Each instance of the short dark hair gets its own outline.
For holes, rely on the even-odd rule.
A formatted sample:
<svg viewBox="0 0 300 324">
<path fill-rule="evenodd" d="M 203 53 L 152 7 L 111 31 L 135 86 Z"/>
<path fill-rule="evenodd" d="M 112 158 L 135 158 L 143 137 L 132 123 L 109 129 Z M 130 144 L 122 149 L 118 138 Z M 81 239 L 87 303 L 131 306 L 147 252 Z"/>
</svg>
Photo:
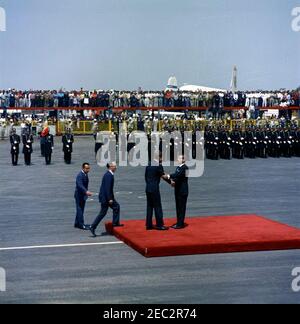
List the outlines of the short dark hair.
<svg viewBox="0 0 300 324">
<path fill-rule="evenodd" d="M 83 169 L 87 166 L 90 166 L 90 164 L 86 162 L 87 163 L 83 163 L 82 165 L 82 169 Z"/>
</svg>

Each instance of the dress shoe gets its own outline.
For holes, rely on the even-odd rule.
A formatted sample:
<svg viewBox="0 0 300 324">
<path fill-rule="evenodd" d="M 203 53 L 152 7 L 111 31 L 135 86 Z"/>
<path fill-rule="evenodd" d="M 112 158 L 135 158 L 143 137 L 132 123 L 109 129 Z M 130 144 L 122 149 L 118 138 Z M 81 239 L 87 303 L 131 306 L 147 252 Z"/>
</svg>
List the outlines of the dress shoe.
<svg viewBox="0 0 300 324">
<path fill-rule="evenodd" d="M 160 226 L 162 227 L 156 227 L 157 230 L 161 231 L 165 231 L 169 230 L 169 228 L 164 226 Z"/>
<path fill-rule="evenodd" d="M 114 228 L 119 227 L 124 227 L 124 224 L 113 224 L 113 226 Z"/>
<path fill-rule="evenodd" d="M 88 225 L 79 226 L 81 225 L 75 225 L 74 227 L 81 230 L 86 230 L 86 231 L 90 229 L 90 226 Z"/>
<path fill-rule="evenodd" d="M 91 233 L 94 238 L 97 237 L 96 232 L 95 234 L 95 229 L 91 227 L 89 229 Z"/>
<path fill-rule="evenodd" d="M 83 230 L 85 229 L 84 224 L 83 226 L 77 225 L 73 226 L 78 229 Z"/>
<path fill-rule="evenodd" d="M 176 224 L 171 227 L 171 228 L 177 230 L 183 229 L 186 227 L 183 225 L 184 226 Z"/>
<path fill-rule="evenodd" d="M 149 231 L 154 230 L 154 229 L 153 225 L 152 227 L 146 227 L 146 230 Z"/>
</svg>

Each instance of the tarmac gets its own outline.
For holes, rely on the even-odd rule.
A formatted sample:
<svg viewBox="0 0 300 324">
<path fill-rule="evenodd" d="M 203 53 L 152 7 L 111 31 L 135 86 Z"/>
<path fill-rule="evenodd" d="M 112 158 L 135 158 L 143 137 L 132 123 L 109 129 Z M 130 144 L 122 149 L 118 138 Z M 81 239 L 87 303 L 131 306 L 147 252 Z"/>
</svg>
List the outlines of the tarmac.
<svg viewBox="0 0 300 324">
<path fill-rule="evenodd" d="M 300 294 L 292 291 L 292 270 L 300 265 L 300 250 L 265 252 L 200 255 L 147 259 L 113 237 L 104 235 L 104 223 L 98 230 L 99 236 L 95 239 L 87 232 L 74 229 L 75 207 L 74 198 L 75 178 L 83 162 L 90 162 L 92 167 L 90 175 L 90 191 L 98 193 L 102 175 L 106 172 L 95 163 L 93 137 L 77 137 L 74 147 L 73 161 L 71 165 L 64 165 L 61 138 L 56 138 L 52 165 L 47 167 L 40 153 L 37 138 L 32 158 L 33 166 L 25 167 L 22 154 L 20 156 L 20 165 L 16 167 L 11 166 L 9 141 L 0 141 L 0 267 L 6 270 L 6 292 L 0 292 L 0 303 L 65 303 L 134 304 L 269 303 L 300 303 Z M 205 171 L 203 177 L 190 180 L 190 195 L 187 213 L 190 217 L 249 214 L 256 214 L 300 228 L 300 209 L 299 190 L 300 158 L 217 161 L 205 160 Z M 121 206 L 122 219 L 145 219 L 146 203 L 144 177 L 144 168 L 121 168 L 117 171 L 115 185 L 116 197 Z M 171 187 L 162 182 L 161 187 L 165 217 L 175 217 L 174 193 Z M 100 206 L 96 195 L 88 201 L 86 209 L 86 224 L 91 223 L 99 211 Z M 175 168 L 166 168 L 167 173 Z M 105 220 L 112 219 L 110 213 Z"/>
</svg>

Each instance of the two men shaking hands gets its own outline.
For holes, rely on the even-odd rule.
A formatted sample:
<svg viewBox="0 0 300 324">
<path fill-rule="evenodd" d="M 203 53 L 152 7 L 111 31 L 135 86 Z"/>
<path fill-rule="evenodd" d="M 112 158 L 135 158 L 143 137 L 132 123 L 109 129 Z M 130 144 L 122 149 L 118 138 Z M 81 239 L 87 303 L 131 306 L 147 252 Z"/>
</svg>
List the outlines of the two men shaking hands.
<svg viewBox="0 0 300 324">
<path fill-rule="evenodd" d="M 160 189 L 160 181 L 162 179 L 169 183 L 171 186 L 175 188 L 175 195 L 177 218 L 177 223 L 170 228 L 178 230 L 185 228 L 186 207 L 189 194 L 188 175 L 187 177 L 188 168 L 185 162 L 185 158 L 182 154 L 178 159 L 179 166 L 176 169 L 175 173 L 169 175 L 165 173 L 163 167 L 158 159 L 153 161 L 157 162 L 155 166 L 150 165 L 146 169 L 145 177 L 146 183 L 147 207 L 147 215 L 146 226 L 147 230 L 168 230 L 164 223 Z M 155 213 L 156 223 L 155 228 L 153 225 L 153 213 Z"/>
</svg>

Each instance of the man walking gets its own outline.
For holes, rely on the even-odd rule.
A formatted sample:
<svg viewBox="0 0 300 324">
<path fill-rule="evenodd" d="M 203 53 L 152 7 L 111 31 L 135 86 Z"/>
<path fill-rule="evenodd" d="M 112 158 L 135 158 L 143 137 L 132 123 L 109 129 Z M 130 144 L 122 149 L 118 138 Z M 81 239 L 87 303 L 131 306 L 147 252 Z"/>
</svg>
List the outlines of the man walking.
<svg viewBox="0 0 300 324">
<path fill-rule="evenodd" d="M 101 210 L 99 214 L 90 228 L 91 234 L 92 232 L 93 237 L 97 237 L 95 232 L 98 226 L 107 214 L 109 208 L 113 209 L 113 227 L 124 227 L 120 223 L 120 206 L 115 199 L 114 194 L 114 175 L 117 169 L 117 166 L 115 162 L 107 164 L 108 171 L 105 174 L 103 178 L 100 190 L 99 197 L 99 201 L 101 204 Z"/>
<path fill-rule="evenodd" d="M 88 173 L 90 172 L 90 167 L 89 163 L 85 163 L 82 165 L 82 169 L 81 171 L 78 175 L 76 179 L 76 187 L 74 196 L 76 203 L 76 213 L 75 226 L 73 227 L 84 230 L 88 230 L 89 228 L 88 226 L 84 224 L 84 212 L 87 198 L 93 195 L 92 194 L 92 193 L 88 191 L 89 183 Z"/>
</svg>

